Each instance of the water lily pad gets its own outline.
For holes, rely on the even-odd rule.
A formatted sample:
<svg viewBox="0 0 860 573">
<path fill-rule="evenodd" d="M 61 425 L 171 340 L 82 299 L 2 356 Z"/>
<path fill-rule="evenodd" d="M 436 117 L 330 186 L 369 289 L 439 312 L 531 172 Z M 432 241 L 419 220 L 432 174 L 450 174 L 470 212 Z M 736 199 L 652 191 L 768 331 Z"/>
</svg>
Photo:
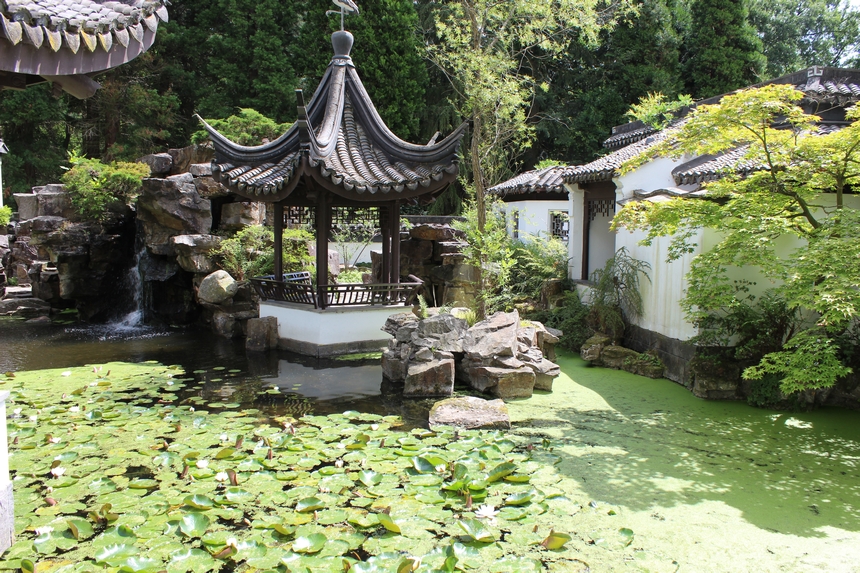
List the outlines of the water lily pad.
<svg viewBox="0 0 860 573">
<path fill-rule="evenodd" d="M 201 510 L 206 510 L 211 509 L 215 505 L 213 500 L 205 495 L 195 494 L 184 498 L 184 503 L 189 506 Z"/>
<path fill-rule="evenodd" d="M 139 551 L 134 545 L 128 544 L 113 544 L 104 547 L 93 556 L 97 564 L 104 564 L 115 567 L 120 566 L 126 560 L 131 557 L 138 555 Z"/>
<path fill-rule="evenodd" d="M 387 514 L 383 513 L 377 513 L 376 517 L 379 523 L 389 531 L 393 533 L 399 534 L 401 533 L 401 529 L 399 525 L 395 523 L 393 519 Z"/>
<path fill-rule="evenodd" d="M 318 510 L 324 508 L 325 504 L 319 499 L 315 497 L 308 497 L 298 501 L 295 508 L 297 512 L 302 513 L 306 513 Z"/>
<path fill-rule="evenodd" d="M 484 523 L 476 519 L 464 518 L 458 521 L 459 526 L 472 540 L 480 542 L 489 543 L 495 541 L 495 535 L 486 527 Z"/>
<path fill-rule="evenodd" d="M 318 533 L 306 536 L 302 536 L 295 539 L 292 546 L 292 551 L 299 553 L 308 553 L 310 554 L 319 552 L 324 546 L 328 540 L 326 536 Z"/>
<path fill-rule="evenodd" d="M 180 532 L 186 536 L 191 538 L 200 537 L 205 533 L 210 524 L 210 519 L 204 514 L 195 512 L 184 515 L 179 521 L 178 527 Z"/>
<path fill-rule="evenodd" d="M 524 505 L 532 501 L 537 493 L 537 491 L 533 489 L 527 491 L 515 493 L 506 497 L 504 501 L 505 505 L 510 506 L 517 506 Z"/>
<path fill-rule="evenodd" d="M 493 573 L 538 573 L 543 571 L 543 567 L 539 561 L 524 557 L 506 556 L 494 563 L 490 570 Z"/>
<path fill-rule="evenodd" d="M 162 569 L 162 561 L 153 559 L 146 557 L 131 557 L 123 561 L 119 569 L 119 573 L 154 573 Z"/>
</svg>

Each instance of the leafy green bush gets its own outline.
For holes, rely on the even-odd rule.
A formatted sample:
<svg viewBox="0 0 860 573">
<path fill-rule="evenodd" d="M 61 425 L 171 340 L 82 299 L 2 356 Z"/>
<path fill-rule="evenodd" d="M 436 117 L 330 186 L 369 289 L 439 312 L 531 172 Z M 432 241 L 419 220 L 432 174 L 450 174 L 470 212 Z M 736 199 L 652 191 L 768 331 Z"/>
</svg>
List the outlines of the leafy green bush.
<svg viewBox="0 0 860 573">
<path fill-rule="evenodd" d="M 568 272 L 568 258 L 567 245 L 557 238 L 551 237 L 535 237 L 522 241 L 514 241 L 512 245 L 512 254 L 514 262 L 510 272 L 510 291 L 523 299 L 540 300 L 541 290 L 546 281 L 552 279 L 566 279 Z"/>
<path fill-rule="evenodd" d="M 626 326 L 630 321 L 642 316 L 644 310 L 640 290 L 640 274 L 650 281 L 647 271 L 650 267 L 649 263 L 632 258 L 623 246 L 606 263 L 604 268 L 595 270 L 590 277 L 593 284 L 590 308 L 587 320 L 589 325 L 593 330 L 604 333 L 617 343 L 622 339 Z"/>
<path fill-rule="evenodd" d="M 106 218 L 108 205 L 119 201 L 128 202 L 138 194 L 142 186 L 142 179 L 149 176 L 150 172 L 148 165 L 140 163 L 116 162 L 105 164 L 97 159 L 86 158 L 73 154 L 70 159 L 72 167 L 60 178 L 69 194 L 71 202 L 76 211 L 83 219 L 100 222 Z"/>
<path fill-rule="evenodd" d="M 238 280 L 245 280 L 256 276 L 271 275 L 274 271 L 274 232 L 269 228 L 258 225 L 245 227 L 229 238 L 223 240 L 213 253 L 217 258 L 220 266 Z M 283 236 L 283 269 L 284 273 L 306 270 L 311 261 L 306 242 L 312 239 L 312 235 L 306 231 L 295 229 L 285 229 Z"/>
<path fill-rule="evenodd" d="M 538 321 L 549 327 L 561 330 L 563 334 L 559 344 L 563 347 L 578 352 L 582 345 L 593 333 L 586 320 L 589 313 L 589 307 L 582 303 L 578 293 L 574 291 L 564 292 L 564 296 L 559 306 L 550 310 L 538 311 L 529 314 L 526 318 Z"/>
<path fill-rule="evenodd" d="M 355 268 L 343 271 L 338 274 L 337 279 L 337 284 L 351 284 L 362 283 L 363 270 Z"/>
<path fill-rule="evenodd" d="M 0 207 L 0 232 L 5 233 L 5 229 L 6 225 L 10 222 L 12 214 L 12 210 L 10 206 L 6 205 L 7 206 Z"/>
<path fill-rule="evenodd" d="M 266 140 L 273 141 L 282 135 L 291 127 L 291 123 L 284 123 L 280 124 L 251 108 L 240 108 L 238 115 L 232 115 L 225 119 L 206 119 L 205 121 L 230 140 L 241 145 L 246 145 L 250 146 L 259 145 Z M 199 130 L 192 135 L 192 143 L 201 144 L 209 139 L 209 133 L 205 130 Z"/>
</svg>

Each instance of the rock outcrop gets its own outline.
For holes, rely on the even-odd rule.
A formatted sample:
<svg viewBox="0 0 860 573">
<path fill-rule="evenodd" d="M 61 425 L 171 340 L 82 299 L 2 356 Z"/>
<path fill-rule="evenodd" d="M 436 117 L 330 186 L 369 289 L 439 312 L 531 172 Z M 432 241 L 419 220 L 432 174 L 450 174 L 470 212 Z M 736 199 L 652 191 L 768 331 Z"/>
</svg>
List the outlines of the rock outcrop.
<svg viewBox="0 0 860 573">
<path fill-rule="evenodd" d="M 502 399 L 486 400 L 476 397 L 467 396 L 445 399 L 434 404 L 429 413 L 429 425 L 431 429 L 441 426 L 454 426 L 466 429 L 510 429 L 511 425 L 507 407 Z"/>
<path fill-rule="evenodd" d="M 394 336 L 382 357 L 383 375 L 390 380 L 404 383 L 404 395 L 409 397 L 452 395 L 455 378 L 477 390 L 505 399 L 531 396 L 534 389 L 551 391 L 553 379 L 560 373 L 559 367 L 545 357 L 546 352 L 554 353 L 554 343 L 558 338 L 539 323 L 526 321 L 521 323 L 518 312 L 497 313 L 469 328 L 466 321 L 451 314 L 440 314 L 421 320 L 410 314 L 393 315 L 382 329 Z"/>
<path fill-rule="evenodd" d="M 611 338 L 601 333 L 596 333 L 581 346 L 580 354 L 583 359 L 596 366 L 601 366 L 618 370 L 622 370 L 651 378 L 663 378 L 664 367 L 661 361 L 655 355 L 647 353 L 640 353 L 624 347 L 612 344 Z"/>
</svg>

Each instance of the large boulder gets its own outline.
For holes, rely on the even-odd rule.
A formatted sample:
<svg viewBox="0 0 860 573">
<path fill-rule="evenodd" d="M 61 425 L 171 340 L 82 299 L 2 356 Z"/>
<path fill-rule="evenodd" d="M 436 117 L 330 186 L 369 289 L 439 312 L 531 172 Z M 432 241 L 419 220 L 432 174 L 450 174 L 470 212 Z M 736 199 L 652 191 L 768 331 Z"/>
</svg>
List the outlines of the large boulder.
<svg viewBox="0 0 860 573">
<path fill-rule="evenodd" d="M 211 254 L 211 252 L 219 246 L 222 239 L 218 235 L 202 234 L 194 235 L 178 235 L 170 238 L 176 253 L 179 266 L 186 271 L 196 273 L 212 273 L 217 267 Z"/>
<path fill-rule="evenodd" d="M 276 317 L 271 316 L 260 318 L 252 318 L 247 321 L 246 330 L 246 350 L 258 352 L 276 348 L 278 344 L 278 326 Z"/>
<path fill-rule="evenodd" d="M 223 270 L 218 270 L 206 276 L 201 282 L 198 289 L 198 298 L 203 302 L 213 304 L 220 304 L 230 299 L 236 294 L 239 285 L 231 275 Z"/>
<path fill-rule="evenodd" d="M 468 329 L 467 321 L 449 314 L 439 314 L 418 322 L 410 336 L 413 341 L 423 340 L 429 342 L 430 347 L 440 351 L 459 353 L 463 353 L 463 340 Z"/>
<path fill-rule="evenodd" d="M 514 356 L 517 351 L 517 333 L 519 325 L 519 314 L 514 311 L 510 313 L 498 312 L 469 328 L 463 341 L 463 350 L 470 359 L 484 360 L 507 356 Z"/>
<path fill-rule="evenodd" d="M 156 154 L 152 154 L 139 158 L 138 161 L 149 166 L 151 176 L 158 176 L 167 175 L 171 172 L 173 164 L 173 159 L 169 153 L 158 153 Z"/>
<path fill-rule="evenodd" d="M 499 399 L 490 401 L 475 397 L 468 396 L 447 399 L 436 403 L 432 408 L 429 415 L 429 425 L 431 429 L 440 426 L 453 426 L 468 429 L 511 429 L 510 420 L 506 406 L 503 400 Z"/>
<path fill-rule="evenodd" d="M 419 397 L 450 396 L 453 392 L 455 368 L 453 356 L 447 353 L 438 353 L 426 361 L 413 361 L 409 363 L 404 383 L 403 397 Z"/>
<path fill-rule="evenodd" d="M 221 211 L 221 219 L 219 224 L 219 228 L 225 230 L 239 230 L 245 227 L 255 225 L 259 225 L 263 223 L 265 219 L 265 208 L 263 204 L 258 202 L 235 202 L 223 205 Z"/>
<path fill-rule="evenodd" d="M 187 174 L 172 176 L 166 179 L 144 179 L 142 192 L 138 198 L 138 220 L 142 223 L 146 245 L 154 255 L 175 255 L 174 244 L 170 241 L 171 237 L 178 235 L 209 234 L 212 226 L 211 202 L 201 197 L 194 184 L 192 175 Z"/>
<path fill-rule="evenodd" d="M 467 370 L 472 387 L 482 392 L 486 392 L 505 400 L 515 398 L 526 398 L 532 395 L 535 384 L 535 374 L 532 369 L 525 365 L 518 368 L 513 368 L 486 366 L 469 367 Z"/>
</svg>

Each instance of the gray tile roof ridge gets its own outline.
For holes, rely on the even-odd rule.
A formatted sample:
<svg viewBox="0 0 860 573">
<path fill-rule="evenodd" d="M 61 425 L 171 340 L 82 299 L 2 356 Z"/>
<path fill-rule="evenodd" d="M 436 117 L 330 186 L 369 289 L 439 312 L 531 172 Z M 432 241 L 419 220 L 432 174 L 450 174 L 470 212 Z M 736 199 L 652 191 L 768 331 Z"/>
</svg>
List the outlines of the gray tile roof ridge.
<svg viewBox="0 0 860 573">
<path fill-rule="evenodd" d="M 488 189 L 489 193 L 501 196 L 508 194 L 566 192 L 562 175 L 567 167 L 560 165 L 524 172 L 508 180 L 498 184 Z"/>
</svg>

